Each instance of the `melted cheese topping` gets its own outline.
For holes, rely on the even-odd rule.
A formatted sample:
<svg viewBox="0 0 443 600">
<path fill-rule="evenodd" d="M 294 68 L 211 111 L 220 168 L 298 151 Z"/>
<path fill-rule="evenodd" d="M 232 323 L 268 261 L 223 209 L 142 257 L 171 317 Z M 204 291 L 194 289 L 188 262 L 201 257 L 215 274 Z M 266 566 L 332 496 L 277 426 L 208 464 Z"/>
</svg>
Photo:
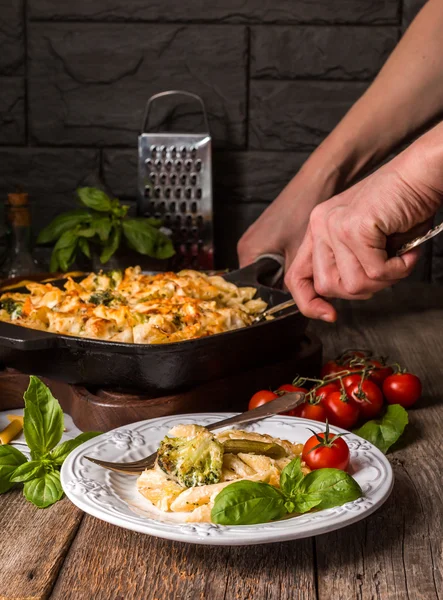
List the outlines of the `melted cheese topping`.
<svg viewBox="0 0 443 600">
<path fill-rule="evenodd" d="M 78 284 L 69 277 L 63 291 L 50 284 L 28 282 L 28 294 L 10 292 L 4 293 L 0 298 L 0 320 L 10 322 L 27 327 L 57 333 L 112 341 L 155 344 L 173 342 L 197 338 L 236 329 L 250 325 L 256 316 L 266 309 L 266 303 L 258 298 L 254 298 L 256 291 L 253 287 L 240 288 L 218 276 L 211 276 L 191 270 L 150 275 L 143 274 L 138 266 L 123 271 L 92 273 Z"/>
<path fill-rule="evenodd" d="M 270 458 L 266 456 L 240 453 L 235 455 L 228 453 L 224 453 L 222 474 L 220 482 L 215 484 L 185 488 L 169 478 L 157 465 L 152 469 L 146 470 L 140 475 L 137 481 L 137 489 L 151 504 L 161 511 L 179 514 L 183 522 L 211 522 L 211 511 L 214 504 L 215 498 L 222 489 L 234 481 L 245 480 L 266 482 L 278 488 L 281 472 L 287 464 L 302 453 L 303 445 L 272 437 L 268 435 L 248 432 L 240 430 L 229 430 L 214 435 L 221 442 L 230 439 L 245 439 L 270 443 L 274 442 L 284 447 L 287 453 L 286 457 L 278 459 Z M 173 428 L 167 435 L 183 437 L 193 437 L 195 433 L 193 425 L 180 425 Z M 304 474 L 310 472 L 309 468 L 302 461 L 302 470 Z"/>
</svg>

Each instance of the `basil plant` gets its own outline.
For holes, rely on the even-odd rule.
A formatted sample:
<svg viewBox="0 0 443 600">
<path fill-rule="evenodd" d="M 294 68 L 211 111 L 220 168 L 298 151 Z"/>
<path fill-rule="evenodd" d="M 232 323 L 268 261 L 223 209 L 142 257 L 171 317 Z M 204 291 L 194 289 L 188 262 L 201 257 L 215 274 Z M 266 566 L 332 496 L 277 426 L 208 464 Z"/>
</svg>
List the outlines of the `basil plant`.
<svg viewBox="0 0 443 600">
<path fill-rule="evenodd" d="M 105 265 L 124 241 L 128 247 L 143 255 L 158 259 L 167 259 L 175 254 L 171 240 L 160 229 L 161 221 L 153 218 L 127 218 L 128 206 L 123 204 L 117 199 L 110 198 L 105 192 L 93 187 L 82 187 L 76 191 L 82 207 L 60 214 L 46 227 L 41 231 L 37 239 L 37 244 L 48 244 L 55 243 L 52 253 L 50 265 L 50 272 L 67 271 L 75 261 L 79 253 L 83 253 L 87 258 L 91 258 L 91 248 L 97 248 L 100 253 L 100 262 Z"/>
</svg>

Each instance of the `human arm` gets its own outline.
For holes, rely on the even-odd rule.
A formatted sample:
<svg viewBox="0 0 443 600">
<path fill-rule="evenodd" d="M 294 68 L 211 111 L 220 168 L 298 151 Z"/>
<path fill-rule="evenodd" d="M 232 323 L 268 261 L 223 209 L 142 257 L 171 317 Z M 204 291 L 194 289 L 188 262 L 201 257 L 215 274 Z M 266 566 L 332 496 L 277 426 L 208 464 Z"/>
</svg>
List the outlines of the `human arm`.
<svg viewBox="0 0 443 600">
<path fill-rule="evenodd" d="M 443 70 L 442 66 L 443 48 L 443 0 L 429 0 L 413 22 L 370 87 L 348 112 L 334 130 L 312 154 L 299 172 L 261 216 L 248 230 L 240 240 L 238 249 L 241 266 L 250 263 L 261 253 L 272 252 L 284 254 L 287 266 L 292 262 L 302 241 L 312 209 L 349 185 L 381 161 L 400 144 L 409 139 L 428 126 L 443 113 Z"/>
<path fill-rule="evenodd" d="M 415 265 L 419 254 L 418 250 L 409 252 L 402 256 L 389 258 L 386 250 L 388 236 L 407 232 L 432 218 L 443 201 L 443 121 L 425 134 L 399 155 L 377 171 L 347 190 L 318 206 L 312 211 L 307 232 L 298 252 L 286 275 L 285 282 L 301 311 L 308 317 L 334 321 L 337 316 L 335 309 L 325 298 L 337 297 L 349 299 L 363 299 L 409 275 Z"/>
</svg>

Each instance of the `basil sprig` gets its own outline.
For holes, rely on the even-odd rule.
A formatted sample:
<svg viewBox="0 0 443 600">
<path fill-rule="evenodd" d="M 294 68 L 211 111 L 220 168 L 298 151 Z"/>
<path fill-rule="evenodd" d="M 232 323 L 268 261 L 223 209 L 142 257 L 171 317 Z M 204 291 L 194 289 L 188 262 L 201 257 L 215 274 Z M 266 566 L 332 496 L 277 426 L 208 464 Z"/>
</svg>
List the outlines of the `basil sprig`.
<svg viewBox="0 0 443 600">
<path fill-rule="evenodd" d="M 64 428 L 64 421 L 63 412 L 58 401 L 54 398 L 48 387 L 37 377 L 31 376 L 28 388 L 24 395 L 25 404 L 23 430 L 26 442 L 31 452 L 31 461 L 15 447 L 11 445 L 0 446 L 0 493 L 4 493 L 18 483 L 24 483 L 23 493 L 26 499 L 40 508 L 46 508 L 61 499 L 63 492 L 60 480 L 60 468 L 69 453 L 82 443 L 100 434 L 100 432 L 91 432 L 83 433 L 75 438 L 59 444 Z"/>
<path fill-rule="evenodd" d="M 384 415 L 379 419 L 368 421 L 359 428 L 352 432 L 369 441 L 384 453 L 386 454 L 388 450 L 401 436 L 408 422 L 408 413 L 401 405 L 396 404 L 388 406 Z"/>
<path fill-rule="evenodd" d="M 238 481 L 225 487 L 216 497 L 211 513 L 211 518 L 214 523 L 225 525 L 249 525 L 267 522 L 283 518 L 286 514 L 296 513 L 300 514 L 305 513 L 315 508 L 319 510 L 335 507 L 360 498 L 363 493 L 358 483 L 346 472 L 336 469 L 329 468 L 315 470 L 304 477 L 301 467 L 301 460 L 300 456 L 289 463 L 282 472 L 280 478 L 280 490 L 264 482 Z"/>
<path fill-rule="evenodd" d="M 77 195 L 84 208 L 69 211 L 56 217 L 38 236 L 37 244 L 55 244 L 52 253 L 50 267 L 51 272 L 68 271 L 76 259 L 79 252 L 83 253 L 87 258 L 91 258 L 91 244 L 99 250 L 101 263 L 105 265 L 121 245 L 123 238 L 128 247 L 141 254 L 160 259 L 170 258 L 175 253 L 171 239 L 160 230 L 161 220 L 150 218 L 127 218 L 128 206 L 123 204 L 117 199 L 112 199 L 104 191 L 91 187 L 84 187 L 77 190 Z"/>
</svg>

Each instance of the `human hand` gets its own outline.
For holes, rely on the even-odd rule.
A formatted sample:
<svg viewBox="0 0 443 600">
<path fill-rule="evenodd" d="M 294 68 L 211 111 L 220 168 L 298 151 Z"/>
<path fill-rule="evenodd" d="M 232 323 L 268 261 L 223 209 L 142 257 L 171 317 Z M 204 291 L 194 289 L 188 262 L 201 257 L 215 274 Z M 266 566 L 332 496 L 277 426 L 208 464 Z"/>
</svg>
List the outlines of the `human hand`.
<svg viewBox="0 0 443 600">
<path fill-rule="evenodd" d="M 431 168 L 422 151 L 424 146 L 416 142 L 417 146 L 413 145 L 401 155 L 353 187 L 316 207 L 311 214 L 308 230 L 295 259 L 288 270 L 285 281 L 300 309 L 306 316 L 331 321 L 337 320 L 336 310 L 324 298 L 366 299 L 376 292 L 395 283 L 410 274 L 418 259 L 419 251 L 414 250 L 400 257 L 389 258 L 386 250 L 387 236 L 408 231 L 432 218 L 441 202 L 442 193 L 435 181 L 436 176 L 435 169 Z"/>
<path fill-rule="evenodd" d="M 320 168 L 314 166 L 305 165 L 283 190 L 275 200 L 249 228 L 243 235 L 238 244 L 238 251 L 240 267 L 246 266 L 255 260 L 260 255 L 269 253 L 280 254 L 285 257 L 286 267 L 292 263 L 303 240 L 309 221 L 310 214 L 313 207 L 329 198 L 335 193 L 338 177 L 334 169 L 329 170 L 325 164 Z"/>
</svg>

